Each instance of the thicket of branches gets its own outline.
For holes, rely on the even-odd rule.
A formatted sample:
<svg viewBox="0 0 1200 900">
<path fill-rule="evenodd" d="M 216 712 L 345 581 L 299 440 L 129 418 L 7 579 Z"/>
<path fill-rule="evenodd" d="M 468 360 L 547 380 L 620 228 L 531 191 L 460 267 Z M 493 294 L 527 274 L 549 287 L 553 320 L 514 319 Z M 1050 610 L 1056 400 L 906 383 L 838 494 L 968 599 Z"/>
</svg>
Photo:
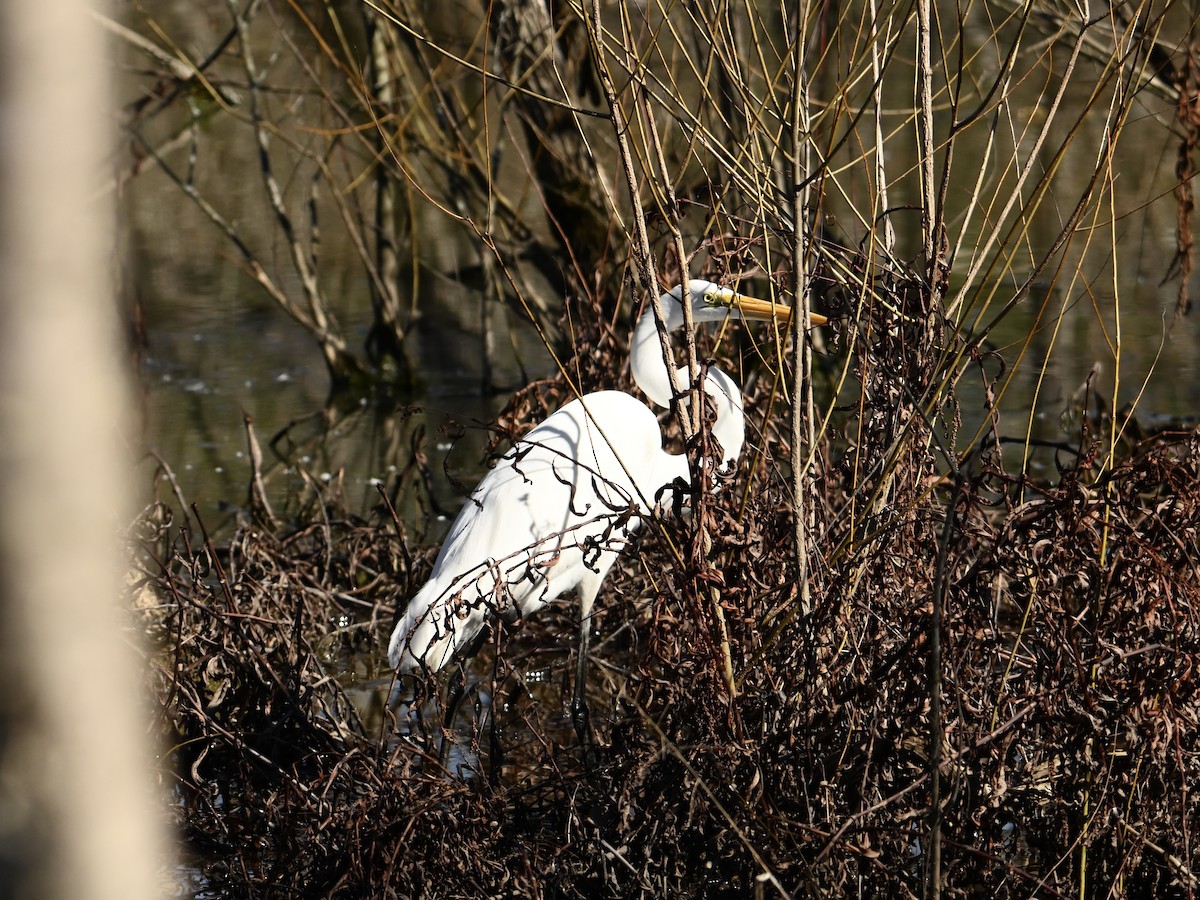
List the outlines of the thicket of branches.
<svg viewBox="0 0 1200 900">
<path fill-rule="evenodd" d="M 349 515 L 334 493 L 313 493 L 304 524 L 273 531 L 249 520 L 230 539 L 211 545 L 194 518 L 156 507 L 140 528 L 142 623 L 158 636 L 151 672 L 169 751 L 166 770 L 179 789 L 178 819 L 215 888 L 259 896 L 687 896 L 920 894 L 929 887 L 935 795 L 942 891 L 1033 895 L 1189 895 L 1194 892 L 1200 601 L 1196 564 L 1200 526 L 1200 442 L 1195 433 L 1147 437 L 1105 472 L 1088 451 L 1095 437 L 1081 433 L 1078 454 L 1049 484 L 1021 484 L 989 453 L 974 460 L 957 486 L 907 482 L 892 505 L 857 523 L 847 516 L 854 466 L 880 466 L 879 451 L 829 465 L 816 492 L 822 540 L 812 555 L 812 607 L 804 608 L 790 545 L 795 519 L 781 483 L 747 497 L 730 491 L 707 509 L 709 549 L 676 566 L 663 537 L 651 531 L 615 573 L 598 619 L 591 698 L 600 748 L 587 767 L 566 714 L 576 622 L 568 605 L 498 635 L 475 663 L 464 713 L 445 731 L 435 683 L 417 684 L 417 700 L 367 714 L 348 699 L 366 672 L 358 654 L 381 653 L 392 615 L 428 574 L 432 549 L 412 546 L 384 503 L 366 520 Z M 938 677 L 931 675 L 935 614 L 941 620 Z M 676 546 L 687 546 L 687 525 L 663 523 Z M 729 690 L 723 643 L 728 645 L 737 692 Z M 785 436 L 767 436 L 776 452 L 788 451 Z M 859 527 L 871 538 L 853 547 Z"/>
<path fill-rule="evenodd" d="M 228 35 L 200 59 L 113 26 L 160 65 L 154 91 L 128 109 L 127 125 L 142 162 L 162 166 L 237 248 L 251 276 L 320 343 L 335 384 L 356 384 L 402 371 L 412 316 L 437 299 L 427 282 L 452 273 L 536 323 L 559 373 L 517 395 L 502 418 L 502 443 L 578 391 L 622 385 L 628 298 L 698 274 L 839 316 L 817 345 L 798 330 L 763 343 L 701 338 L 698 353 L 741 375 L 753 434 L 735 481 L 687 520 L 658 522 L 610 577 L 593 662 L 598 754 L 585 765 L 561 712 L 573 622 L 566 606 L 494 637 L 474 671 L 464 719 L 443 730 L 435 684 L 417 685 L 417 700 L 364 723 L 336 674 L 355 645 L 371 650 L 432 562 L 389 505 L 427 489 L 428 454 L 415 445 L 372 517 L 357 519 L 325 488 L 288 527 L 249 515 L 233 536 L 210 542 L 185 499 L 152 509 L 137 528 L 143 624 L 159 636 L 151 670 L 187 839 L 206 856 L 213 884 L 263 896 L 695 896 L 994 893 L 1014 895 L 1195 895 L 1197 823 L 1200 455 L 1194 430 L 1146 431 L 1121 379 L 1118 218 L 1133 204 L 1163 194 L 1175 224 L 1177 311 L 1188 308 L 1196 90 L 1194 20 L 1182 5 L 851 4 L 762 7 L 491 3 L 470 11 L 412 3 L 309 6 L 230 1 Z M 999 407 L 1033 345 L 1053 349 L 1066 312 L 1084 297 L 1113 335 L 1105 379 L 1088 379 L 1039 471 L 1033 419 L 1012 422 Z M 207 113 L 240 122 L 259 148 L 264 195 L 287 253 L 285 273 L 222 212 L 220 192 L 198 190 L 200 95 Z M 367 276 L 374 326 L 362 350 L 347 341 L 320 267 L 318 222 L 339 221 Z M 1122 193 L 1126 135 L 1132 121 L 1156 122 L 1178 161 L 1163 192 L 1152 173 Z M 452 267 L 424 242 L 433 227 L 475 254 Z M 962 411 L 958 392 L 969 380 L 986 402 L 983 417 Z M 703 444 L 704 425 L 681 408 L 675 421 L 686 440 Z M 1014 310 L 1027 325 L 1013 342 Z"/>
</svg>

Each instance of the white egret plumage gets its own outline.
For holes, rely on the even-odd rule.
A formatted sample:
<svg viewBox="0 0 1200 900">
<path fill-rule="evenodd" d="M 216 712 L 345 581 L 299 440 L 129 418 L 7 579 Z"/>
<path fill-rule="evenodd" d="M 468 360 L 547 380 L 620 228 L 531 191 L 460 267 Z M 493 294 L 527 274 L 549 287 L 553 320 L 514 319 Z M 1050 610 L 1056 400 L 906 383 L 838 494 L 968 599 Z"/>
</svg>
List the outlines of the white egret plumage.
<svg viewBox="0 0 1200 900">
<path fill-rule="evenodd" d="M 440 670 L 474 639 L 491 616 L 514 620 L 534 613 L 562 594 L 574 589 L 579 599 L 581 627 L 574 710 L 579 725 L 590 616 L 596 596 L 607 573 L 643 519 L 678 486 L 686 486 L 690 478 L 686 456 L 666 453 L 657 417 L 645 404 L 623 391 L 607 390 L 587 394 L 566 404 L 523 437 L 480 482 L 450 528 L 428 581 L 412 599 L 390 637 L 389 662 L 401 673 Z M 728 319 L 788 319 L 790 308 L 743 296 L 708 281 L 690 281 L 688 299 L 696 325 Z M 710 429 L 721 446 L 723 467 L 734 464 L 745 439 L 741 390 L 730 377 L 711 365 L 702 383 L 717 413 Z M 631 349 L 632 376 L 638 386 L 655 405 L 669 406 L 672 390 L 653 315 L 648 309 L 637 322 Z M 677 330 L 685 324 L 680 287 L 660 298 L 668 330 Z M 690 387 L 686 366 L 677 379 L 682 391 Z M 824 317 L 813 315 L 811 324 L 824 324 Z"/>
</svg>

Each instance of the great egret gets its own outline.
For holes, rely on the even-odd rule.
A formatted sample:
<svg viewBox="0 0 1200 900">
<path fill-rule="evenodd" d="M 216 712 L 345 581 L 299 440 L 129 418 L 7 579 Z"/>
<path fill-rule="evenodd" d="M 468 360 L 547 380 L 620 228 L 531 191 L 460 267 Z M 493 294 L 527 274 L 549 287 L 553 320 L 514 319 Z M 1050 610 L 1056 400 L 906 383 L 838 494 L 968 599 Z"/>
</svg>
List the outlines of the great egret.
<svg viewBox="0 0 1200 900">
<path fill-rule="evenodd" d="M 402 673 L 439 670 L 475 638 L 491 615 L 511 621 L 534 613 L 565 592 L 574 589 L 578 595 L 581 623 L 573 717 L 582 737 L 586 713 L 583 694 L 590 618 L 597 593 L 608 571 L 644 517 L 690 479 L 686 456 L 666 453 L 656 416 L 644 403 L 621 391 L 607 390 L 587 394 L 566 404 L 523 437 L 482 480 L 456 518 L 439 553 L 429 580 L 412 599 L 390 637 L 389 656 L 392 667 Z M 788 318 L 790 308 L 747 297 L 703 280 L 688 283 L 694 323 L 717 322 L 732 316 L 748 319 Z M 723 467 L 736 462 L 744 440 L 742 397 L 737 383 L 711 365 L 703 382 L 717 415 L 710 429 L 721 445 Z M 658 406 L 669 406 L 672 392 L 653 315 L 648 309 L 637 322 L 631 349 L 631 372 L 638 387 Z M 661 297 L 667 329 L 675 331 L 685 324 L 680 287 Z M 677 379 L 682 391 L 691 386 L 684 366 Z M 813 315 L 812 324 L 824 324 L 824 317 Z"/>
</svg>

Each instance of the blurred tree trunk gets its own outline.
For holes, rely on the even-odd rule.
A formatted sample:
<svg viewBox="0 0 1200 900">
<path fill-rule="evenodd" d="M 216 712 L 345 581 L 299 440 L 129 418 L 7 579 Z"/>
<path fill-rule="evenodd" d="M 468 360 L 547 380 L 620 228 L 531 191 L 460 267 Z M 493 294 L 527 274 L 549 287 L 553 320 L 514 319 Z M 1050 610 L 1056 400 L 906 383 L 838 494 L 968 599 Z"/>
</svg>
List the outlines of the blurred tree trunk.
<svg viewBox="0 0 1200 900">
<path fill-rule="evenodd" d="M 89 14 L 87 0 L 44 0 L 0 5 L 0 106 L 5 130 L 0 152 L 0 272 L 4 301 L 0 309 L 0 455 L 0 670 L 3 686 L 0 715 L 0 896 L 128 900 L 154 896 L 157 870 L 165 864 L 159 835 L 165 817 L 150 786 L 152 767 L 133 651 L 119 629 L 116 601 L 121 570 L 117 533 L 127 520 L 129 491 L 119 439 L 124 423 L 125 391 L 119 373 L 117 327 L 111 293 L 111 209 L 96 199 L 108 150 L 111 101 L 100 28 Z"/>
</svg>

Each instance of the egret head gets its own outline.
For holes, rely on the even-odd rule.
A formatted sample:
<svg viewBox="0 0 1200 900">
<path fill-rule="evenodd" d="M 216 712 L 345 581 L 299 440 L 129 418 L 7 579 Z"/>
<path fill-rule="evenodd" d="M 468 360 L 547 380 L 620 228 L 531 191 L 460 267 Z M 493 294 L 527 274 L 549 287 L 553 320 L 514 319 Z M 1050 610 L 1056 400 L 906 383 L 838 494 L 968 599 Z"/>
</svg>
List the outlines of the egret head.
<svg viewBox="0 0 1200 900">
<path fill-rule="evenodd" d="M 688 284 L 694 322 L 718 321 L 730 316 L 736 316 L 746 320 L 776 320 L 786 322 L 790 320 L 792 309 L 788 305 L 754 298 L 708 281 L 695 279 Z M 810 315 L 810 325 L 822 325 L 827 323 L 827 317 L 814 313 Z M 683 292 L 680 287 L 676 287 L 669 295 L 679 301 Z"/>
<path fill-rule="evenodd" d="M 784 304 L 760 300 L 705 280 L 688 281 L 688 294 L 685 302 L 683 288 L 678 286 L 660 298 L 667 332 L 674 332 L 685 325 L 684 302 L 689 303 L 693 324 L 722 322 L 731 317 L 749 320 L 774 320 L 787 323 L 791 316 L 791 308 Z M 635 328 L 631 351 L 631 367 L 634 380 L 655 404 L 666 407 L 672 403 L 672 389 L 666 368 L 654 315 L 647 309 L 640 317 Z M 809 321 L 814 325 L 825 324 L 825 317 L 813 314 Z M 740 395 L 735 385 L 731 392 Z"/>
</svg>

